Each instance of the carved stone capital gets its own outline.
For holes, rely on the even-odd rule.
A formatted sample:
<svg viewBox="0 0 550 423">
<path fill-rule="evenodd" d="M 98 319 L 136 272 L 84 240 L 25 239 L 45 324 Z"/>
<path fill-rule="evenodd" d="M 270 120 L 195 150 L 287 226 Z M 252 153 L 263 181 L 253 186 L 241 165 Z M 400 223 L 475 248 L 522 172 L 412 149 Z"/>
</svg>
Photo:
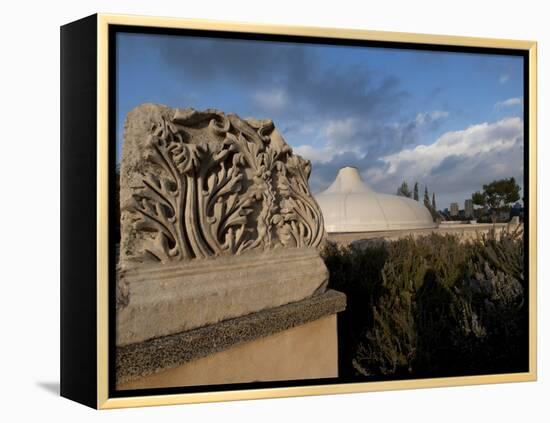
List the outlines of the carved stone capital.
<svg viewBox="0 0 550 423">
<path fill-rule="evenodd" d="M 153 104 L 143 104 L 129 113 L 126 119 L 120 178 L 121 214 L 121 235 L 120 264 L 155 262 L 168 263 L 219 256 L 231 255 L 293 247 L 318 247 L 326 237 L 321 212 L 309 189 L 310 162 L 294 154 L 270 120 L 242 119 L 235 115 L 209 109 L 201 112 L 193 109 L 175 109 Z"/>
</svg>

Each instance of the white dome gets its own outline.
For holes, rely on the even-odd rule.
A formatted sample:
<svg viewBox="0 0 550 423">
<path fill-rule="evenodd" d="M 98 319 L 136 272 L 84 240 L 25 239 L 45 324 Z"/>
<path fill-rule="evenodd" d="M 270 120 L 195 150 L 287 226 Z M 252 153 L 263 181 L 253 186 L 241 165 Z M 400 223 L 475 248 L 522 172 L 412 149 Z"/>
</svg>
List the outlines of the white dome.
<svg viewBox="0 0 550 423">
<path fill-rule="evenodd" d="M 394 230 L 432 228 L 437 226 L 427 208 L 419 202 L 406 197 L 378 193 L 364 183 L 357 169 L 353 167 L 343 167 L 339 172 L 335 180 L 328 189 L 315 196 L 323 214 L 324 222 L 327 232 L 360 232 Z"/>
</svg>

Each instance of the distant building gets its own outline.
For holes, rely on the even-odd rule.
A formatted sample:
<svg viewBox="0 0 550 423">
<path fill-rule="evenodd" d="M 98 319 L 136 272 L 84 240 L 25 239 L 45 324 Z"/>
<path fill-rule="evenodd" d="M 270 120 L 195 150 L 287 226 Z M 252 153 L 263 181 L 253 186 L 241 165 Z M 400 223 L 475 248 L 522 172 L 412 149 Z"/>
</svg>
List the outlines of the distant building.
<svg viewBox="0 0 550 423">
<path fill-rule="evenodd" d="M 470 218 L 474 217 L 473 199 L 466 199 L 464 209 L 466 218 Z"/>
<path fill-rule="evenodd" d="M 459 207 L 458 203 L 454 202 L 450 204 L 450 216 L 455 217 L 457 217 L 459 214 Z"/>
</svg>

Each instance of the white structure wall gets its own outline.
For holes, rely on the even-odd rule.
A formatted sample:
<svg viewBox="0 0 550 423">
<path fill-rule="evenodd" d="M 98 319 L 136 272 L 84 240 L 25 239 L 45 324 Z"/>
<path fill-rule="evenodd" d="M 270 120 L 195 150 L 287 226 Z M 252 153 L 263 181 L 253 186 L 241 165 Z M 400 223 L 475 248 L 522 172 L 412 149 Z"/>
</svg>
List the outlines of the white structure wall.
<svg viewBox="0 0 550 423">
<path fill-rule="evenodd" d="M 346 232 L 358 232 L 415 229 L 433 228 L 437 226 L 434 222 L 430 213 L 424 205 L 407 197 L 377 193 L 363 181 L 357 169 L 353 167 L 343 167 L 339 172 L 335 180 L 328 189 L 315 196 L 322 211 L 326 230 L 331 233 Z"/>
</svg>

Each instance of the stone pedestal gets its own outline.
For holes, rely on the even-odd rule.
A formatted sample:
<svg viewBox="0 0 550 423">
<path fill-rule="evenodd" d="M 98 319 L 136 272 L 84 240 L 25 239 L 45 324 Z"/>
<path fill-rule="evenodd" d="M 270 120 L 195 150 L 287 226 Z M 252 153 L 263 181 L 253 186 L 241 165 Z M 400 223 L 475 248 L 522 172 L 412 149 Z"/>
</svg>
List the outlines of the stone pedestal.
<svg viewBox="0 0 550 423">
<path fill-rule="evenodd" d="M 271 120 L 243 119 L 234 114 L 213 110 L 173 109 L 162 105 L 143 104 L 128 114 L 125 125 L 120 176 L 121 241 L 117 277 L 116 345 L 116 385 L 121 389 L 148 388 L 333 377 L 337 377 L 337 351 L 336 313 L 345 308 L 345 295 L 327 290 L 328 272 L 318 252 L 326 237 L 321 212 L 307 185 L 312 163 L 294 154 Z"/>
<path fill-rule="evenodd" d="M 200 359 L 194 360 L 176 367 L 136 379 L 120 385 L 118 389 L 136 389 L 227 384 L 266 381 L 297 380 L 306 379 L 333 378 L 338 376 L 336 314 L 315 321 L 227 349 Z"/>
<path fill-rule="evenodd" d="M 331 290 L 301 301 L 262 311 L 197 329 L 122 347 L 117 348 L 117 389 L 126 389 L 240 383 L 246 382 L 329 378 L 338 376 L 336 313 L 345 309 L 345 295 Z"/>
</svg>

